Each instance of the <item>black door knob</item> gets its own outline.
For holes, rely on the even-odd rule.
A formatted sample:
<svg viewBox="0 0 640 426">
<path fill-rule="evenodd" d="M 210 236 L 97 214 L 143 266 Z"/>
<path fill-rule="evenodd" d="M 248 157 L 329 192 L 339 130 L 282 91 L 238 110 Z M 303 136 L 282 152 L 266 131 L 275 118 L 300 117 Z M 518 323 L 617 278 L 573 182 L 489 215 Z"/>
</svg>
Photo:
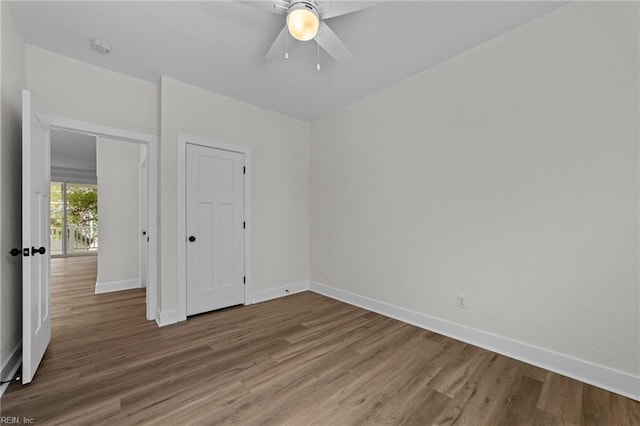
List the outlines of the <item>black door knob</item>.
<svg viewBox="0 0 640 426">
<path fill-rule="evenodd" d="M 46 252 L 46 251 L 45 247 L 41 247 L 37 249 L 36 248 L 32 246 L 31 251 L 31 253 L 32 255 L 37 254 L 45 254 Z"/>
<path fill-rule="evenodd" d="M 194 236 L 189 236 L 188 239 L 189 242 L 194 242 L 196 241 L 196 237 Z"/>
<path fill-rule="evenodd" d="M 21 254 L 21 250 L 17 248 L 13 248 L 9 253 L 12 255 L 10 256 L 17 256 Z"/>
</svg>

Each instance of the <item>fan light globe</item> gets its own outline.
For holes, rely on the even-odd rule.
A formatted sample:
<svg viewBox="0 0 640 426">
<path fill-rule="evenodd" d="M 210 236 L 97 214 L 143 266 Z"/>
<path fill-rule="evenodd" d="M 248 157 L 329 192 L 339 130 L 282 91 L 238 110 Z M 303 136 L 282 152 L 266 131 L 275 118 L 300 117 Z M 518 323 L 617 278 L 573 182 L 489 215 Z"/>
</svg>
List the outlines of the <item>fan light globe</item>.
<svg viewBox="0 0 640 426">
<path fill-rule="evenodd" d="M 291 35 L 296 39 L 302 41 L 307 41 L 313 39 L 317 34 L 319 26 L 319 19 L 316 13 L 304 7 L 302 8 L 297 8 L 294 10 L 290 10 L 287 16 L 287 28 Z"/>
</svg>

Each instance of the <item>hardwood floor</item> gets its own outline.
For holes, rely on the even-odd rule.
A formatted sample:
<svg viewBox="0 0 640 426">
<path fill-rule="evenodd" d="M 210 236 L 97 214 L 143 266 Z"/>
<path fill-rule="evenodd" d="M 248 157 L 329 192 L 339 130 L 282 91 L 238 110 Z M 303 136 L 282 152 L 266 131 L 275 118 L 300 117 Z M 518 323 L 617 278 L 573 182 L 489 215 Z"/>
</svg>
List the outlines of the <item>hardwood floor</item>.
<svg viewBox="0 0 640 426">
<path fill-rule="evenodd" d="M 640 425 L 640 404 L 610 392 L 310 292 L 245 307 L 237 307 L 192 317 L 186 322 L 162 328 L 145 319 L 145 290 L 132 290 L 94 296 L 96 258 L 66 258 L 53 261 L 53 339 L 33 382 L 26 386 L 12 384 L 1 400 L 1 415 L 31 418 L 38 424 L 66 425 L 81 424 L 146 424 L 169 425 L 198 424 L 348 425 L 363 424 L 466 425 Z"/>
</svg>

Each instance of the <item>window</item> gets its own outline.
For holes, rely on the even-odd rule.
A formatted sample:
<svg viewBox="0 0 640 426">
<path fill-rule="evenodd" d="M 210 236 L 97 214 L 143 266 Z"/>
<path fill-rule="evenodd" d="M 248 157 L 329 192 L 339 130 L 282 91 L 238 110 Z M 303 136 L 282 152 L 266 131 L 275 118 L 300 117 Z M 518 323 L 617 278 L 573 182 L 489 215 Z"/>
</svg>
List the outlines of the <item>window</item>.
<svg viewBox="0 0 640 426">
<path fill-rule="evenodd" d="M 64 182 L 52 182 L 50 190 L 50 254 L 55 255 L 70 255 L 85 254 L 98 251 L 98 244 L 97 186 Z"/>
</svg>

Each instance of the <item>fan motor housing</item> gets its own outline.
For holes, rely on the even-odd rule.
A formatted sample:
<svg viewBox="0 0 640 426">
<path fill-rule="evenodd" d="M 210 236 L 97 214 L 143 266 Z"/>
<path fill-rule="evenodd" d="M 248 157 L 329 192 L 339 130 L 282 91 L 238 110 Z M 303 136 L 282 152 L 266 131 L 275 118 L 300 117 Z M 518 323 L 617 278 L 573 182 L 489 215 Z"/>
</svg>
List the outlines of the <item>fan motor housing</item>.
<svg viewBox="0 0 640 426">
<path fill-rule="evenodd" d="M 293 11 L 301 8 L 305 8 L 311 11 L 319 18 L 319 12 L 318 3 L 314 0 L 299 0 L 297 1 L 293 0 L 286 13 L 289 13 Z"/>
</svg>

